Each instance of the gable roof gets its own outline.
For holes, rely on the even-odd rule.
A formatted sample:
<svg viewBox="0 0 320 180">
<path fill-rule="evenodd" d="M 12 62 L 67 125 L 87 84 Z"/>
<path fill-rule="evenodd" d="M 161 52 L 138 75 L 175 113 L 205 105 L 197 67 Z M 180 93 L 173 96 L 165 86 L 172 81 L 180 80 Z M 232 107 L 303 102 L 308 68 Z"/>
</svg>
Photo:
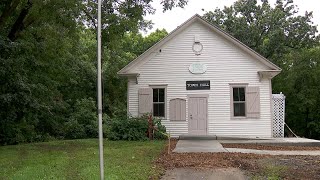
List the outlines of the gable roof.
<svg viewBox="0 0 320 180">
<path fill-rule="evenodd" d="M 211 29 L 213 31 L 227 40 L 253 57 L 257 60 L 271 69 L 272 71 L 279 72 L 281 71 L 281 68 L 280 68 L 276 65 L 264 57 L 235 38 L 226 32 L 215 25 L 212 24 L 207 21 L 197 14 L 196 14 L 175 29 L 165 37 L 159 41 L 139 56 L 128 64 L 117 73 L 117 74 L 126 76 L 137 75 L 138 75 L 138 72 L 130 72 L 130 70 L 136 67 L 139 63 L 141 61 L 158 49 L 181 32 L 186 29 L 189 25 L 196 21 L 200 22 Z"/>
</svg>

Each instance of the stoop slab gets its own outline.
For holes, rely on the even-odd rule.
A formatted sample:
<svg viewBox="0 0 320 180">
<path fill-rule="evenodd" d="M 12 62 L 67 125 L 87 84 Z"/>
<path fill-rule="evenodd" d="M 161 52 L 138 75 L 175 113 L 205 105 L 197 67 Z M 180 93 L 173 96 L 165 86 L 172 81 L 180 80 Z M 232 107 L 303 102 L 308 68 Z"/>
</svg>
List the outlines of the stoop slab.
<svg viewBox="0 0 320 180">
<path fill-rule="evenodd" d="M 179 140 L 177 144 L 175 150 L 174 148 L 173 152 L 179 153 L 183 153 L 200 152 L 229 152 L 216 140 Z"/>
</svg>

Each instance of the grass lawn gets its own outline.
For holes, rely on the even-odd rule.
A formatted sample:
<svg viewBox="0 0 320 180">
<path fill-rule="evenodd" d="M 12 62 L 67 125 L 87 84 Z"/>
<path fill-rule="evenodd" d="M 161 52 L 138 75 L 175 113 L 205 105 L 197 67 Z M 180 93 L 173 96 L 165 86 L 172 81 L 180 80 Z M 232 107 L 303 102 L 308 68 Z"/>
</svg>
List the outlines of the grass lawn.
<svg viewBox="0 0 320 180">
<path fill-rule="evenodd" d="M 0 179 L 87 179 L 99 179 L 99 168 L 98 143 L 98 139 L 87 139 L 83 140 L 78 140 L 56 141 L 41 143 L 35 143 L 10 146 L 4 146 L 0 147 Z M 153 166 L 152 161 L 160 154 L 164 147 L 166 141 L 148 141 L 140 142 L 118 141 L 104 141 L 105 179 L 148 179 L 149 176 L 156 175 L 161 171 Z"/>
</svg>

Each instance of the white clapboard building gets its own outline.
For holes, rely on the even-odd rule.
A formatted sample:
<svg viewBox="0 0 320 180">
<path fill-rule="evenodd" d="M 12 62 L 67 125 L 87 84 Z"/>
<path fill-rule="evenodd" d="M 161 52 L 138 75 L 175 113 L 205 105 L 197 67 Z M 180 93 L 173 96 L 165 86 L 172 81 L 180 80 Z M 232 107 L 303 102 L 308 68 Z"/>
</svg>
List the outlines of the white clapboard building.
<svg viewBox="0 0 320 180">
<path fill-rule="evenodd" d="M 138 116 L 150 112 L 156 117 L 162 118 L 162 123 L 174 138 L 182 135 L 206 135 L 229 136 L 260 137 L 272 137 L 272 92 L 271 79 L 282 70 L 271 62 L 224 31 L 202 19 L 199 15 L 195 15 L 119 71 L 118 74 L 128 78 L 127 110 L 129 115 Z"/>
</svg>

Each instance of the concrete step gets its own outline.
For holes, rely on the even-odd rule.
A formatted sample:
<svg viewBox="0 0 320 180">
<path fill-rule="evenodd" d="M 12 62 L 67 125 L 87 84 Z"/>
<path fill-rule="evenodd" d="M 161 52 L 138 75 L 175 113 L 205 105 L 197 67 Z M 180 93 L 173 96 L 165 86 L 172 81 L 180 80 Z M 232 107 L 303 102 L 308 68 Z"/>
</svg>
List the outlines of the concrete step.
<svg viewBox="0 0 320 180">
<path fill-rule="evenodd" d="M 271 138 L 265 138 L 253 137 L 237 136 L 217 136 L 217 140 L 268 140 Z"/>
<path fill-rule="evenodd" d="M 258 138 L 250 137 L 228 136 L 224 136 L 208 135 L 190 135 L 186 134 L 184 135 L 180 135 L 179 138 L 181 140 L 268 140 L 268 138 Z"/>
<path fill-rule="evenodd" d="M 179 140 L 173 152 L 181 153 L 200 152 L 227 152 L 220 143 L 216 140 Z"/>
<path fill-rule="evenodd" d="M 217 136 L 213 135 L 180 135 L 179 138 L 179 140 L 217 140 Z"/>
</svg>

